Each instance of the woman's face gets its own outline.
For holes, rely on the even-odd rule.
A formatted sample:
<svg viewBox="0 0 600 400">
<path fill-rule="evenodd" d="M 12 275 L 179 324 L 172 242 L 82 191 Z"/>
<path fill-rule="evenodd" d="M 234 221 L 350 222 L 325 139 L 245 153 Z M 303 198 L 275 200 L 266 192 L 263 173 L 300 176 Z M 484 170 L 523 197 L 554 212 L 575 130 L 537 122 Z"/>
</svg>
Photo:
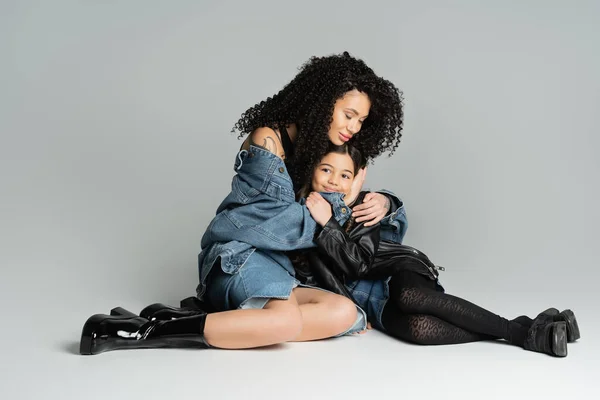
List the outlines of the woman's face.
<svg viewBox="0 0 600 400">
<path fill-rule="evenodd" d="M 331 123 L 328 135 L 331 142 L 337 145 L 340 145 L 348 141 L 359 132 L 365 119 L 367 118 L 371 106 L 371 102 L 369 98 L 366 94 L 355 89 L 345 93 L 343 97 L 338 99 L 335 104 L 333 114 L 333 119 Z"/>
<path fill-rule="evenodd" d="M 349 195 L 351 186 L 354 179 L 354 164 L 349 154 L 328 153 L 320 162 L 317 166 L 314 172 L 311 184 L 313 191 L 320 192 L 339 192 Z"/>
</svg>

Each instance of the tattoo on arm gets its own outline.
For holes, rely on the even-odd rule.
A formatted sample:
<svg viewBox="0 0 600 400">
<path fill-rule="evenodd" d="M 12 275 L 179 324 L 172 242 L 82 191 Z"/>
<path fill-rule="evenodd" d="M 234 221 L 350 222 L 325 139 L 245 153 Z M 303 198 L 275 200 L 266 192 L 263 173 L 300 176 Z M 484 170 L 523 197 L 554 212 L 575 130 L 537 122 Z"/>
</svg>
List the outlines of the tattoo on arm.
<svg viewBox="0 0 600 400">
<path fill-rule="evenodd" d="M 271 152 L 276 154 L 277 146 L 273 138 L 269 137 L 266 137 L 263 142 L 262 148 L 263 147 Z"/>
<path fill-rule="evenodd" d="M 258 147 L 262 148 L 276 154 L 277 146 L 275 140 L 271 137 L 267 137 L 263 139 L 263 141 L 262 145 L 255 142 L 251 136 L 250 139 L 249 144 Z"/>
<path fill-rule="evenodd" d="M 252 134 L 249 138 L 249 145 L 251 145 L 262 148 L 271 152 L 272 153 L 277 155 L 278 146 L 275 137 L 271 136 L 267 136 L 259 135 L 263 137 L 262 144 L 256 142 L 261 140 L 257 137 L 255 142 L 255 138 Z M 281 144 L 281 137 L 279 132 L 273 130 L 276 136 Z M 285 158 L 285 154 L 282 150 L 282 154 L 279 156 L 283 159 Z"/>
</svg>

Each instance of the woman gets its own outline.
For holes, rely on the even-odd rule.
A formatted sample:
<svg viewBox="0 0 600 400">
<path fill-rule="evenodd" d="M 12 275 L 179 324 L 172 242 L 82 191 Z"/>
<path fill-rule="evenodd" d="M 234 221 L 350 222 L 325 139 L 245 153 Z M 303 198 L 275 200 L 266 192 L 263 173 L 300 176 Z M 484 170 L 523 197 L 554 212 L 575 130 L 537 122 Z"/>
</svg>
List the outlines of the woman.
<svg viewBox="0 0 600 400">
<path fill-rule="evenodd" d="M 202 239 L 199 260 L 200 281 L 196 296 L 210 305 L 214 313 L 188 313 L 160 304 L 149 306 L 138 317 L 128 312 L 116 310 L 120 315 L 110 316 L 99 314 L 90 317 L 83 328 L 80 351 L 84 355 L 123 348 L 191 346 L 195 347 L 244 348 L 264 346 L 289 341 L 314 340 L 362 330 L 365 324 L 353 303 L 338 295 L 310 287 L 299 287 L 291 264 L 284 251 L 312 247 L 317 226 L 306 208 L 295 202 L 293 182 L 303 182 L 326 150 L 330 141 L 337 144 L 351 142 L 361 150 L 369 160 L 386 151 L 393 152 L 400 141 L 403 117 L 400 93 L 392 83 L 379 77 L 363 62 L 346 54 L 310 59 L 293 80 L 274 96 L 248 109 L 234 127 L 242 136 L 249 134 L 236 158 L 231 191 L 219 207 Z M 393 235 L 399 235 L 396 212 L 383 219 L 388 211 L 399 202 L 393 195 L 373 193 L 356 213 L 373 225 L 381 221 Z M 344 223 L 350 213 L 340 197 L 336 201 L 339 221 Z"/>
<path fill-rule="evenodd" d="M 396 243 L 380 240 L 380 228 L 376 226 L 367 227 L 363 223 L 356 224 L 351 217 L 343 227 L 332 215 L 332 207 L 318 192 L 333 192 L 350 194 L 353 178 L 362 162 L 360 152 L 350 147 L 345 149 L 334 149 L 322 159 L 303 191 L 313 190 L 305 201 L 310 213 L 323 229 L 316 238 L 317 248 L 297 254 L 294 261 L 298 276 L 302 281 L 316 284 L 351 298 L 368 312 L 369 318 L 376 327 L 397 338 L 424 345 L 463 343 L 484 340 L 503 339 L 524 349 L 562 357 L 567 356 L 567 342 L 577 340 L 580 335 L 575 315 L 569 309 L 559 313 L 556 309 L 545 310 L 533 320 L 524 315 L 510 321 L 460 298 L 446 294 L 438 281 L 438 269 L 424 254 L 413 248 Z M 355 202 L 359 203 L 363 200 L 359 195 Z"/>
</svg>

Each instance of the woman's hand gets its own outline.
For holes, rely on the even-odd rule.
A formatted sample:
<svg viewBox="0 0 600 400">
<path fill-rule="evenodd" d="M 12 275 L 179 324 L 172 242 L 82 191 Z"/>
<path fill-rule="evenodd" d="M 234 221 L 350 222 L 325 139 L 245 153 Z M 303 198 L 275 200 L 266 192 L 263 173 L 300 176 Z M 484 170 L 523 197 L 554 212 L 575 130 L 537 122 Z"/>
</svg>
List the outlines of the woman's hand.
<svg viewBox="0 0 600 400">
<path fill-rule="evenodd" d="M 320 226 L 325 226 L 332 216 L 332 209 L 330 204 L 317 192 L 311 192 L 306 201 L 306 205 L 311 215 Z"/>
<path fill-rule="evenodd" d="M 344 198 L 344 202 L 348 205 L 355 201 L 357 197 L 361 191 L 366 177 L 367 167 L 363 167 L 365 168 L 360 169 L 354 178 L 351 188 L 350 193 Z"/>
<path fill-rule="evenodd" d="M 366 221 L 365 226 L 371 226 L 376 224 L 382 220 L 386 216 L 390 209 L 390 202 L 387 196 L 377 193 L 371 192 L 366 195 L 362 204 L 356 206 L 352 209 L 355 220 L 358 223 Z"/>
</svg>

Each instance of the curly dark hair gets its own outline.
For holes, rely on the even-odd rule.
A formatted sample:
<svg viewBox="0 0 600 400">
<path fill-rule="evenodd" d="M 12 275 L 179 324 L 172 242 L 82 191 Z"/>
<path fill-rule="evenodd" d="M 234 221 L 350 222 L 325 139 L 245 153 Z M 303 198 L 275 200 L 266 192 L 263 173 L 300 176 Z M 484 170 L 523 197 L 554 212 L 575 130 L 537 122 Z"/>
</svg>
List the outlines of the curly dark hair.
<svg viewBox="0 0 600 400">
<path fill-rule="evenodd" d="M 298 130 L 293 156 L 286 161 L 292 178 L 297 187 L 302 186 L 311 177 L 314 167 L 326 152 L 329 144 L 328 131 L 332 121 L 335 102 L 347 92 L 355 89 L 367 95 L 372 103 L 368 118 L 363 123 L 360 131 L 349 142 L 357 148 L 368 162 L 388 150 L 392 156 L 400 142 L 403 125 L 403 104 L 402 93 L 393 83 L 378 76 L 361 60 L 351 56 L 347 51 L 341 54 L 322 57 L 312 57 L 299 68 L 300 72 L 279 92 L 245 111 L 231 132 L 239 131 L 239 139 L 261 127 L 268 127 L 275 129 L 295 123 Z"/>
</svg>

